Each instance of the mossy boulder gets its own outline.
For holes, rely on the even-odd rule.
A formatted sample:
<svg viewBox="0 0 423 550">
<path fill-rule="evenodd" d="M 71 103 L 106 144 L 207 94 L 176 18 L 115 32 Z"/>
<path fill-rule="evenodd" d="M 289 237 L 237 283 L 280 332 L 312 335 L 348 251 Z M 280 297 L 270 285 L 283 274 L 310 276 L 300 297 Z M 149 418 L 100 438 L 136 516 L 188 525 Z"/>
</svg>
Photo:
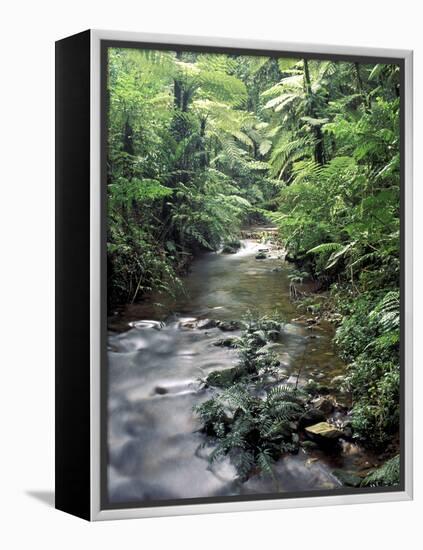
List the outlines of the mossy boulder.
<svg viewBox="0 0 423 550">
<path fill-rule="evenodd" d="M 197 328 L 202 330 L 206 329 L 210 329 L 216 327 L 218 322 L 212 319 L 204 319 L 197 322 Z"/>
<path fill-rule="evenodd" d="M 218 328 L 223 331 L 232 331 L 239 330 L 242 326 L 240 322 L 232 320 L 233 321 L 219 321 L 217 324 Z"/>
<path fill-rule="evenodd" d="M 235 240 L 225 241 L 223 245 L 222 252 L 224 254 L 235 254 L 241 247 L 241 241 L 239 240 L 233 239 Z"/>
<path fill-rule="evenodd" d="M 233 337 L 229 337 L 227 338 L 222 338 L 213 342 L 214 347 L 215 346 L 219 346 L 231 348 L 236 348 L 238 343 L 239 343 L 239 338 Z"/>
<path fill-rule="evenodd" d="M 317 409 L 323 413 L 324 415 L 328 415 L 333 411 L 334 407 L 334 403 L 329 399 L 325 397 L 320 396 L 312 401 L 312 403 L 315 409 Z"/>
<path fill-rule="evenodd" d="M 355 487 L 359 487 L 362 482 L 362 478 L 352 472 L 345 471 L 337 469 L 332 472 L 336 477 L 344 486 Z"/>
<path fill-rule="evenodd" d="M 329 387 L 325 385 L 320 383 L 313 379 L 309 379 L 307 383 L 305 384 L 303 389 L 309 393 L 310 394 L 315 396 L 318 395 L 325 395 L 329 394 L 331 390 L 330 389 Z"/>
<path fill-rule="evenodd" d="M 306 427 L 305 430 L 306 435 L 317 442 L 321 441 L 322 442 L 335 441 L 339 439 L 344 433 L 333 425 L 326 422 L 319 422 L 319 423 Z"/>
</svg>

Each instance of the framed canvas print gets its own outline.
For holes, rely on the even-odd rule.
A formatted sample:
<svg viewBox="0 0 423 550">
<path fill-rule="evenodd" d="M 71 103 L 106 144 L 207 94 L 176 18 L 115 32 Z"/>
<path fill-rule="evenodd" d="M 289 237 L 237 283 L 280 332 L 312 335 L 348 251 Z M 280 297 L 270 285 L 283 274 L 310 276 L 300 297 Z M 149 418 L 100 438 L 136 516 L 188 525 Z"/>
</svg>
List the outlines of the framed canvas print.
<svg viewBox="0 0 423 550">
<path fill-rule="evenodd" d="M 62 510 L 92 520 L 411 499 L 412 491 L 412 53 L 408 51 L 129 33 L 90 30 L 56 42 L 56 507 Z"/>
</svg>

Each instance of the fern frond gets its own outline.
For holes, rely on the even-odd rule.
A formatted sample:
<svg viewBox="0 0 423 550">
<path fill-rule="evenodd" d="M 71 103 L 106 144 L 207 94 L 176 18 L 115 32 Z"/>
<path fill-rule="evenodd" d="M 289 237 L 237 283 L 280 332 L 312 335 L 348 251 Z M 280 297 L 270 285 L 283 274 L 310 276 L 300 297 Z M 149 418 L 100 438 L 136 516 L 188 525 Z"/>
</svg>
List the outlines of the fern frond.
<svg viewBox="0 0 423 550">
<path fill-rule="evenodd" d="M 389 291 L 384 297 L 370 313 L 369 315 L 369 319 L 374 320 L 379 323 L 382 329 L 386 332 L 398 329 L 400 325 L 400 296 L 399 291 Z"/>
<path fill-rule="evenodd" d="M 384 465 L 378 468 L 364 478 L 361 484 L 363 486 L 369 486 L 373 487 L 382 486 L 394 486 L 400 484 L 400 456 L 398 455 L 387 461 Z"/>
<path fill-rule="evenodd" d="M 339 243 L 323 243 L 319 245 L 318 245 L 307 251 L 307 254 L 315 254 L 328 253 L 332 253 L 339 250 L 343 247 L 343 245 Z"/>
<path fill-rule="evenodd" d="M 263 474 L 268 474 L 274 478 L 273 468 L 272 468 L 274 461 L 269 450 L 267 449 L 260 449 L 259 454 L 258 452 L 257 462 L 260 469 Z"/>
<path fill-rule="evenodd" d="M 271 168 L 270 173 L 271 177 L 278 175 L 280 179 L 289 164 L 307 155 L 310 148 L 310 143 L 309 139 L 303 138 L 299 138 L 288 142 L 284 136 L 276 145 L 273 150 L 271 155 L 270 162 Z"/>
</svg>

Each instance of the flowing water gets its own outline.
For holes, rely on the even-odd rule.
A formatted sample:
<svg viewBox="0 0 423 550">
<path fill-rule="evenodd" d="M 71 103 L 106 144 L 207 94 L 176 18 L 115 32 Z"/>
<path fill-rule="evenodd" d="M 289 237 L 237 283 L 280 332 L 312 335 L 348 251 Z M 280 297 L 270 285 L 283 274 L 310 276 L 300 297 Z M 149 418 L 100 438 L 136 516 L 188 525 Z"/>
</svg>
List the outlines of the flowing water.
<svg viewBox="0 0 423 550">
<path fill-rule="evenodd" d="M 213 390 L 203 388 L 201 382 L 212 371 L 233 367 L 237 361 L 236 351 L 212 344 L 223 336 L 238 336 L 240 332 L 223 333 L 219 328 L 203 330 L 196 328 L 194 322 L 199 319 L 240 320 L 249 312 L 255 317 L 266 315 L 272 317 L 276 312 L 286 321 L 280 341 L 272 346 L 288 379 L 300 375 L 300 381 L 312 378 L 324 384 L 345 371 L 345 366 L 336 355 L 332 346 L 333 328 L 323 323 L 312 330 L 294 320 L 300 313 L 290 299 L 288 275 L 292 267 L 279 258 L 282 251 L 272 249 L 270 258 L 258 261 L 255 257 L 262 244 L 253 238 L 243 240 L 241 250 L 235 254 L 207 253 L 195 260 L 184 282 L 186 293 L 172 300 L 153 296 L 146 302 L 126 307 L 116 312 L 109 322 L 108 353 L 109 384 L 108 403 L 108 442 L 109 454 L 108 483 L 109 499 L 111 503 L 284 492 L 336 488 L 341 484 L 331 472 L 334 467 L 352 470 L 356 461 L 363 461 L 363 452 L 355 446 L 345 443 L 341 453 L 330 455 L 317 451 L 309 455 L 300 448 L 298 455 L 285 455 L 274 465 L 275 478 L 256 475 L 244 483 L 237 481 L 236 471 L 228 459 L 210 464 L 207 458 L 214 447 L 199 430 L 201 424 L 192 412 L 193 406 L 211 397 Z"/>
</svg>

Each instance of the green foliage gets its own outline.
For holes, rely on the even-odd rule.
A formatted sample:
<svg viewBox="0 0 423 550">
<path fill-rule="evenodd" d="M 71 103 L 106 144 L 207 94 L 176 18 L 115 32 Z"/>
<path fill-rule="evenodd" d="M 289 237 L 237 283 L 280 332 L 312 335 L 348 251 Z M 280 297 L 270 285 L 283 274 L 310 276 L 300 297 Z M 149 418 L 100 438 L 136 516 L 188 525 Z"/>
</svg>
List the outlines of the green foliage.
<svg viewBox="0 0 423 550">
<path fill-rule="evenodd" d="M 399 297 L 397 291 L 391 291 L 383 295 L 373 292 L 364 294 L 348 306 L 351 311 L 344 319 L 336 334 L 336 341 L 346 360 L 350 361 L 347 383 L 351 389 L 354 401 L 352 422 L 356 435 L 376 447 L 384 445 L 399 429 L 399 395 L 400 381 L 399 358 Z"/>
<path fill-rule="evenodd" d="M 209 400 L 196 407 L 196 411 L 203 423 L 203 430 L 209 435 L 214 437 L 216 444 L 210 458 L 211 462 L 228 454 L 236 467 L 241 480 L 245 480 L 257 470 L 263 474 L 273 474 L 272 465 L 283 453 L 296 451 L 298 447 L 297 435 L 292 426 L 292 422 L 298 419 L 303 412 L 303 408 L 297 390 L 290 386 L 279 386 L 265 392 L 265 396 L 261 398 L 255 397 L 252 389 L 243 384 L 235 384 Z"/>
<path fill-rule="evenodd" d="M 272 465 L 283 453 L 296 451 L 298 447 L 298 439 L 294 423 L 304 411 L 305 394 L 291 385 L 281 384 L 279 380 L 278 362 L 271 353 L 263 349 L 267 342 L 279 334 L 280 324 L 274 320 L 263 318 L 258 320 L 246 320 L 244 330 L 236 345 L 239 359 L 238 364 L 232 369 L 212 372 L 207 378 L 206 385 L 220 389 L 213 397 L 195 408 L 195 412 L 201 419 L 204 432 L 215 438 L 216 445 L 210 458 L 211 461 L 229 455 L 241 479 L 246 480 L 255 470 L 265 474 L 273 475 Z"/>
<path fill-rule="evenodd" d="M 201 249 L 217 250 L 225 240 L 236 238 L 241 224 L 254 212 L 254 205 L 275 193 L 274 187 L 266 181 L 267 163 L 260 159 L 259 149 L 264 137 L 255 114 L 246 109 L 250 92 L 248 78 L 236 75 L 238 66 L 232 56 L 111 48 L 109 52 L 108 92 L 109 96 L 107 177 L 109 221 L 108 233 L 109 305 L 137 300 L 152 289 L 172 294 L 179 283 L 178 274 L 185 268 L 187 261 Z M 256 73 L 269 61 L 265 58 L 253 69 Z"/>
<path fill-rule="evenodd" d="M 384 463 L 383 465 L 372 472 L 365 477 L 362 482 L 362 486 L 370 486 L 372 487 L 385 486 L 383 487 L 399 485 L 400 481 L 400 456 L 398 455 Z"/>
<path fill-rule="evenodd" d="M 297 262 L 299 270 L 308 271 L 310 276 L 321 280 L 324 286 L 331 287 L 336 306 L 344 315 L 335 340 L 349 365 L 348 383 L 354 399 L 353 424 L 355 435 L 372 445 L 383 446 L 397 432 L 399 424 L 399 205 L 400 172 L 399 167 L 399 74 L 397 65 L 366 65 L 297 60 L 295 64 L 283 66 L 283 74 L 280 81 L 262 93 L 265 112 L 272 113 L 266 131 L 273 146 L 268 149 L 271 174 L 282 181 L 276 206 L 270 217 L 278 224 L 288 255 Z M 304 281 L 293 273 L 293 282 Z"/>
<path fill-rule="evenodd" d="M 331 289 L 333 300 L 344 317 L 335 340 L 349 364 L 348 382 L 354 399 L 353 427 L 357 436 L 376 445 L 385 444 L 398 428 L 399 361 L 400 115 L 399 66 L 393 65 L 235 55 L 111 48 L 108 55 L 108 126 L 107 161 L 108 231 L 107 235 L 109 306 L 140 300 L 150 290 L 173 294 L 180 286 L 179 276 L 200 250 L 236 251 L 240 227 L 250 221 L 269 219 L 278 225 L 280 239 L 298 268 L 290 282 L 300 283 L 309 278 L 320 280 L 323 287 Z M 262 321 L 249 324 L 237 347 L 241 362 L 229 372 L 210 375 L 207 384 L 227 392 L 233 384 L 265 385 L 278 369 L 272 354 L 262 353 L 262 341 L 271 338 L 272 330 Z M 289 440 L 278 440 L 278 452 L 267 441 L 262 428 L 250 426 L 245 433 L 216 409 L 224 454 L 234 447 L 238 437 L 260 430 L 257 446 L 246 445 L 233 459 L 244 473 L 256 467 L 267 472 L 272 459 Z M 252 410 L 264 415 L 263 402 L 250 394 Z M 223 409 L 233 400 L 228 393 Z"/>
</svg>

